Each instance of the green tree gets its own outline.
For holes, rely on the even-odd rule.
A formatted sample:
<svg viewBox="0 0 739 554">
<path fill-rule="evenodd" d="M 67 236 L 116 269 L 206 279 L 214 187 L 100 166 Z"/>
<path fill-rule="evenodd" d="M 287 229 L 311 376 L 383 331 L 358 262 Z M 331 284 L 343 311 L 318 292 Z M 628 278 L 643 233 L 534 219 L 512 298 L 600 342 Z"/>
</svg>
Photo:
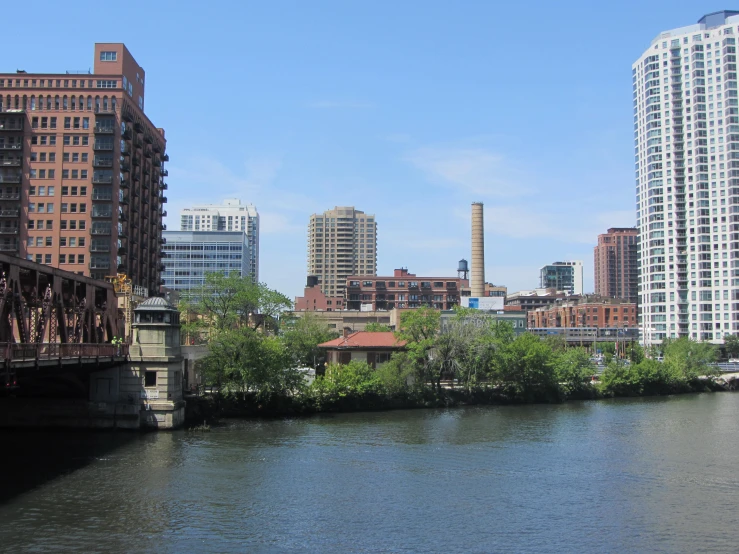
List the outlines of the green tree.
<svg viewBox="0 0 739 554">
<path fill-rule="evenodd" d="M 561 350 L 554 353 L 552 363 L 556 380 L 565 390 L 567 394 L 583 389 L 591 378 L 595 371 L 595 366 L 586 350 L 582 348 L 570 348 L 565 350 Z"/>
<path fill-rule="evenodd" d="M 395 333 L 396 339 L 408 342 L 406 346 L 409 360 L 413 367 L 416 381 L 422 383 L 432 380 L 436 380 L 430 352 L 434 345 L 440 324 L 440 312 L 429 308 L 419 308 L 402 312 L 400 317 L 399 328 Z"/>
<path fill-rule="evenodd" d="M 733 335 L 725 335 L 724 340 L 724 344 L 726 352 L 728 358 L 735 358 L 739 357 L 739 336 L 731 334 Z"/>
<path fill-rule="evenodd" d="M 287 352 L 296 367 L 310 367 L 317 368 L 323 365 L 325 358 L 325 350 L 318 348 L 319 344 L 330 341 L 340 335 L 334 330 L 329 330 L 325 322 L 311 312 L 306 312 L 300 317 L 294 318 L 289 324 L 284 326 L 281 337 Z"/>
<path fill-rule="evenodd" d="M 371 322 L 366 325 L 364 330 L 367 332 L 390 332 L 391 330 L 389 326 L 382 324 L 378 322 Z"/>
<path fill-rule="evenodd" d="M 180 310 L 187 321 L 186 332 L 194 333 L 209 330 L 220 331 L 226 329 L 232 329 L 249 325 L 251 316 L 259 314 L 263 317 L 255 318 L 255 329 L 263 325 L 274 330 L 281 314 L 292 307 L 291 301 L 284 295 L 269 288 L 265 283 L 254 283 L 249 276 L 242 277 L 234 273 L 226 275 L 222 272 L 206 273 L 201 289 L 183 297 Z"/>
<path fill-rule="evenodd" d="M 699 376 L 716 374 L 717 370 L 712 364 L 716 358 L 716 347 L 710 343 L 693 341 L 687 337 L 682 337 L 678 339 L 666 339 L 662 344 L 664 355 L 664 363 L 684 379 L 688 381 L 694 380 Z"/>
<path fill-rule="evenodd" d="M 536 336 L 530 333 L 525 333 L 517 337 L 500 351 L 497 368 L 500 380 L 513 387 L 517 393 L 529 394 L 536 389 L 552 389 L 555 385 L 555 379 L 552 364 L 553 353 L 546 343 Z"/>
<path fill-rule="evenodd" d="M 291 360 L 282 342 L 279 338 L 262 334 L 249 327 L 221 330 L 209 341 L 209 353 L 202 362 L 210 382 L 218 382 L 224 391 L 237 392 L 241 393 L 243 398 L 249 393 L 259 400 L 267 399 L 274 395 L 291 395 L 301 390 L 304 386 L 304 380 L 301 374 L 294 368 Z"/>
</svg>

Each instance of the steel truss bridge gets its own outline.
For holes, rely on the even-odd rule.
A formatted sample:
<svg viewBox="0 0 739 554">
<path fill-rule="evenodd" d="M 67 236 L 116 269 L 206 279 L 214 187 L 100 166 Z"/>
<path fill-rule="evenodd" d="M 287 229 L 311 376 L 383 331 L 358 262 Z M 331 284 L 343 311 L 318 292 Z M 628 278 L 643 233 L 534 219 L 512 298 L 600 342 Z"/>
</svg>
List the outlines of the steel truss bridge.
<svg viewBox="0 0 739 554">
<path fill-rule="evenodd" d="M 0 253 L 0 365 L 0 383 L 11 389 L 16 383 L 19 369 L 58 367 L 72 364 L 89 366 L 91 370 L 101 364 L 113 364 L 125 360 L 128 345 L 116 346 L 110 343 L 119 333 L 122 324 L 119 320 L 117 298 L 112 284 Z"/>
</svg>

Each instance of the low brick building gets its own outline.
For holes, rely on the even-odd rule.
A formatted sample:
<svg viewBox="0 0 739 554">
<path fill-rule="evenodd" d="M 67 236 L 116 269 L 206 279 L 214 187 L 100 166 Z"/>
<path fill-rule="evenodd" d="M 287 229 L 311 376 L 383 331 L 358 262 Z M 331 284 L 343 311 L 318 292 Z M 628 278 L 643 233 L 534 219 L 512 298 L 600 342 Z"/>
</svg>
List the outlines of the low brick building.
<svg viewBox="0 0 739 554">
<path fill-rule="evenodd" d="M 572 296 L 558 300 L 553 305 L 537 308 L 528 312 L 528 328 L 586 327 L 609 328 L 622 328 L 637 327 L 637 315 L 636 304 L 622 299 L 607 298 L 595 295 L 585 295 L 583 296 Z"/>
<path fill-rule="evenodd" d="M 409 308 L 417 308 L 426 306 L 442 310 L 452 309 L 454 305 L 459 305 L 463 290 L 468 288 L 469 283 L 467 279 L 456 277 L 419 277 L 405 269 L 394 269 L 394 276 L 352 276 L 347 279 L 346 290 L 346 307 L 350 310 L 387 310 Z"/>
</svg>

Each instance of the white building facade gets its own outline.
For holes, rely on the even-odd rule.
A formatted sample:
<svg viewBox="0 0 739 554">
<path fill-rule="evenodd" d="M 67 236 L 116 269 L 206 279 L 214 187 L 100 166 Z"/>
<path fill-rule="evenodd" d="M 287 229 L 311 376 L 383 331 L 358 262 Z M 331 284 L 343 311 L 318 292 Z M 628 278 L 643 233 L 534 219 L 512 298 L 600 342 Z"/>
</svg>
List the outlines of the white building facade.
<svg viewBox="0 0 739 554">
<path fill-rule="evenodd" d="M 248 272 L 253 278 L 255 282 L 259 282 L 259 215 L 255 206 L 251 204 L 242 205 L 240 199 L 227 199 L 220 205 L 200 205 L 183 209 L 180 214 L 180 230 L 185 231 L 241 231 L 245 233 L 248 246 Z"/>
<path fill-rule="evenodd" d="M 656 345 L 666 338 L 689 337 L 696 340 L 721 343 L 725 335 L 739 331 L 739 161 L 739 98 L 737 94 L 736 40 L 739 35 L 739 11 L 721 11 L 704 16 L 697 24 L 661 33 L 632 67 L 634 120 L 637 224 L 639 231 L 639 320 L 643 342 Z"/>
<path fill-rule="evenodd" d="M 583 295 L 583 262 L 579 260 L 572 261 L 562 261 L 547 265 L 540 268 L 540 288 L 544 289 L 551 288 L 564 291 L 572 295 Z"/>
</svg>

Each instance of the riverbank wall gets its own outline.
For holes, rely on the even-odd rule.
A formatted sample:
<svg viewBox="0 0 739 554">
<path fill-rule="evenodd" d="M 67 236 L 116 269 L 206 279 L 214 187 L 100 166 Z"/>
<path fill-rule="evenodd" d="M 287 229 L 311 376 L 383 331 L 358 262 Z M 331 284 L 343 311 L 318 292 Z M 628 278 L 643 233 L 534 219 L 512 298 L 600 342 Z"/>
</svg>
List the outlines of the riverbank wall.
<svg viewBox="0 0 739 554">
<path fill-rule="evenodd" d="M 406 391 L 396 394 L 365 393 L 361 394 L 348 393 L 337 398 L 323 398 L 312 395 L 296 396 L 274 396 L 268 399 L 259 399 L 249 394 L 191 396 L 187 398 L 185 419 L 187 426 L 213 422 L 221 418 L 271 418 L 304 416 L 322 413 L 340 413 L 433 408 L 444 408 L 479 405 L 507 405 L 560 403 L 575 400 L 595 400 L 620 397 L 643 397 L 712 392 L 734 391 L 739 387 L 739 376 L 730 378 L 703 379 L 671 386 L 662 384 L 653 386 L 636 385 L 615 390 L 604 391 L 599 385 L 587 386 L 575 391 L 540 387 L 524 391 L 508 390 L 496 387 L 467 390 L 448 388 L 438 390 L 429 388 L 416 391 Z"/>
</svg>

